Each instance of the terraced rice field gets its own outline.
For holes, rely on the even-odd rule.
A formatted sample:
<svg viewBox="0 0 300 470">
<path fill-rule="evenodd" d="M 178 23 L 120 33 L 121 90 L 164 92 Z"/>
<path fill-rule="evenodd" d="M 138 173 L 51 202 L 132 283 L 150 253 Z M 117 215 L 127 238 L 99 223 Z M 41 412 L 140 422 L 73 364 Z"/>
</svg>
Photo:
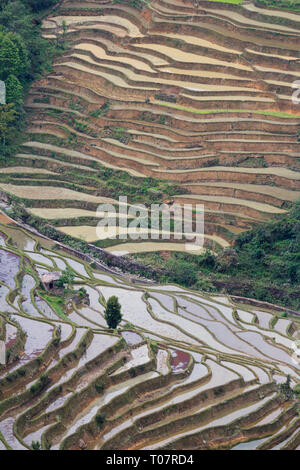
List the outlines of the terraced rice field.
<svg viewBox="0 0 300 470">
<path fill-rule="evenodd" d="M 231 242 L 236 233 L 272 216 L 283 214 L 300 195 L 299 154 L 300 106 L 292 103 L 293 83 L 300 75 L 300 13 L 256 7 L 252 1 L 227 3 L 199 1 L 197 8 L 192 1 L 151 0 L 141 11 L 124 4 L 98 0 L 91 3 L 85 0 L 79 3 L 66 0 L 43 22 L 43 35 L 51 39 L 60 38 L 65 21 L 68 49 L 54 64 L 52 73 L 33 84 L 26 105 L 31 114 L 27 137 L 18 156 L 18 164 L 4 170 L 0 189 L 23 198 L 33 212 L 51 221 L 54 217 L 51 210 L 70 212 L 65 233 L 75 231 L 89 239 L 85 225 L 72 227 L 78 217 L 92 218 L 88 225 L 96 225 L 92 213 L 98 202 L 107 196 L 97 175 L 99 168 L 126 171 L 140 185 L 146 177 L 165 179 L 182 187 L 182 192 L 170 198 L 178 203 L 204 204 L 206 221 L 205 227 L 207 238 L 217 249 Z M 142 244 L 131 244 L 129 252 L 140 251 Z"/>
<path fill-rule="evenodd" d="M 66 253 L 62 248 L 57 251 L 44 239 L 13 225 L 0 223 L 0 339 L 6 343 L 7 366 L 0 365 L 0 435 L 1 449 L 30 449 L 37 441 L 43 449 L 181 449 L 296 449 L 300 444 L 298 402 L 280 391 L 280 386 L 290 375 L 292 388 L 299 383 L 299 366 L 292 359 L 294 340 L 299 337 L 300 316 L 294 315 L 284 318 L 278 312 L 236 304 L 227 296 L 212 296 L 173 285 L 146 284 L 137 279 L 133 282 L 112 272 L 108 274 L 94 269 L 89 264 Z M 56 305 L 51 294 L 46 297 L 39 284 L 39 274 L 64 269 L 68 264 L 75 272 L 75 290 L 84 287 L 89 295 L 89 305 Z M 110 295 L 117 295 L 122 307 L 123 318 L 117 330 L 107 330 L 103 309 Z"/>
</svg>

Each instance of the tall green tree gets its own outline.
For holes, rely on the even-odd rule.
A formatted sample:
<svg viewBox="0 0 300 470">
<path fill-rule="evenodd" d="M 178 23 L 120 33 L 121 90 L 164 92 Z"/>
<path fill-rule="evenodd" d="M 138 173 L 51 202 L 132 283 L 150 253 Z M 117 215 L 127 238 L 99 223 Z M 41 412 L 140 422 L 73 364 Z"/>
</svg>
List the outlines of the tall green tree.
<svg viewBox="0 0 300 470">
<path fill-rule="evenodd" d="M 18 107 L 22 105 L 23 103 L 23 88 L 18 78 L 13 75 L 9 75 L 6 81 L 5 80 L 6 88 L 6 99 L 7 103 L 13 103 Z"/>
<path fill-rule="evenodd" d="M 118 326 L 122 319 L 121 308 L 121 306 L 118 300 L 118 297 L 114 296 L 113 296 L 108 299 L 105 311 L 105 319 L 109 328 L 114 329 Z"/>
<path fill-rule="evenodd" d="M 29 69 L 30 69 L 30 64 L 27 47 L 24 41 L 19 34 L 13 33 L 8 33 L 9 38 L 16 47 L 18 51 L 19 59 L 19 64 L 17 76 L 20 80 L 24 80 L 25 79 Z"/>
<path fill-rule="evenodd" d="M 10 135 L 13 130 L 11 125 L 15 122 L 16 112 L 16 111 L 13 104 L 12 103 L 4 105 L 0 105 L 0 140 L 2 143 L 2 149 L 5 154 L 5 148 L 7 139 Z"/>
<path fill-rule="evenodd" d="M 58 0 L 24 0 L 24 3 L 28 5 L 31 9 L 34 12 L 38 12 L 42 10 L 50 7 L 56 5 L 54 4 L 58 3 Z"/>
<path fill-rule="evenodd" d="M 8 34 L 0 33 L 0 79 L 4 80 L 11 74 L 18 76 L 19 72 L 23 68 L 21 62 L 18 47 Z"/>
</svg>

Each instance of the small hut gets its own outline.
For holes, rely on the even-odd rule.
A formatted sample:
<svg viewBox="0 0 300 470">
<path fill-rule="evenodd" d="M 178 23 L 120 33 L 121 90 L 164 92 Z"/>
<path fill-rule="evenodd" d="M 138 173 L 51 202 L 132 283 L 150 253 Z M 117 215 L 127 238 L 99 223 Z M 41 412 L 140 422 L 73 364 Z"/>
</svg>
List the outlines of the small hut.
<svg viewBox="0 0 300 470">
<path fill-rule="evenodd" d="M 57 281 L 61 278 L 62 274 L 61 272 L 50 272 L 48 273 L 42 274 L 41 278 L 41 282 L 46 291 L 50 291 L 57 287 Z"/>
</svg>

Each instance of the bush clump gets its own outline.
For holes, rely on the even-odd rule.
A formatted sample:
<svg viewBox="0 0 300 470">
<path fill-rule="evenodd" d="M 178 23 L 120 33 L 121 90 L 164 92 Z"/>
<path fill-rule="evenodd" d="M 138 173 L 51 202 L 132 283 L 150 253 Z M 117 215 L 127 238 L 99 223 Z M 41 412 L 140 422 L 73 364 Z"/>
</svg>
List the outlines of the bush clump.
<svg viewBox="0 0 300 470">
<path fill-rule="evenodd" d="M 105 422 L 105 416 L 103 414 L 99 413 L 96 416 L 95 421 L 96 419 L 96 423 L 99 429 L 101 429 L 103 426 Z"/>
</svg>

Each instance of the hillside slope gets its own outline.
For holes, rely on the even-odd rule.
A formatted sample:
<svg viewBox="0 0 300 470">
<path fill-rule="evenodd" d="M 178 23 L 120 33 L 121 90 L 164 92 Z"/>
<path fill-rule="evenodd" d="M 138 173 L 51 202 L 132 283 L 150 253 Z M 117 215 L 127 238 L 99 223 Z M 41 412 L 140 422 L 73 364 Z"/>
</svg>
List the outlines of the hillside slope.
<svg viewBox="0 0 300 470">
<path fill-rule="evenodd" d="M 300 195 L 299 148 L 300 106 L 292 102 L 293 84 L 299 76 L 300 14 L 296 12 L 257 7 L 251 1 L 236 5 L 231 3 L 152 0 L 143 8 L 138 7 L 143 2 L 65 1 L 43 23 L 43 35 L 54 43 L 65 43 L 67 51 L 55 61 L 52 72 L 32 86 L 26 105 L 29 125 L 26 139 L 16 159 L 10 164 L 12 172 L 1 178 L 11 185 L 1 187 L 28 200 L 28 205 L 39 208 L 39 214 L 50 218 L 49 208 L 82 208 L 94 210 L 92 196 L 126 194 L 132 197 L 135 188 L 141 188 L 139 199 L 160 201 L 165 197 L 179 203 L 202 203 L 205 207 L 206 245 L 217 249 L 231 243 L 236 234 L 269 217 L 284 214 Z M 67 217 L 68 209 L 55 218 L 63 231 L 95 242 L 98 237 L 86 225 L 95 225 L 94 219 L 73 228 L 76 217 Z M 106 187 L 114 170 L 124 170 L 128 175 L 128 186 L 124 178 Z M 76 195 L 63 196 L 66 188 L 88 195 L 84 204 L 76 201 Z M 166 191 L 151 178 L 165 179 L 177 184 Z M 43 201 L 39 201 L 32 195 L 43 186 Z M 43 175 L 39 169 L 48 169 L 48 175 Z M 52 187 L 56 188 L 57 200 L 53 197 Z M 108 178 L 103 171 L 103 166 L 107 168 Z M 136 250 L 132 244 L 128 251 Z"/>
</svg>

